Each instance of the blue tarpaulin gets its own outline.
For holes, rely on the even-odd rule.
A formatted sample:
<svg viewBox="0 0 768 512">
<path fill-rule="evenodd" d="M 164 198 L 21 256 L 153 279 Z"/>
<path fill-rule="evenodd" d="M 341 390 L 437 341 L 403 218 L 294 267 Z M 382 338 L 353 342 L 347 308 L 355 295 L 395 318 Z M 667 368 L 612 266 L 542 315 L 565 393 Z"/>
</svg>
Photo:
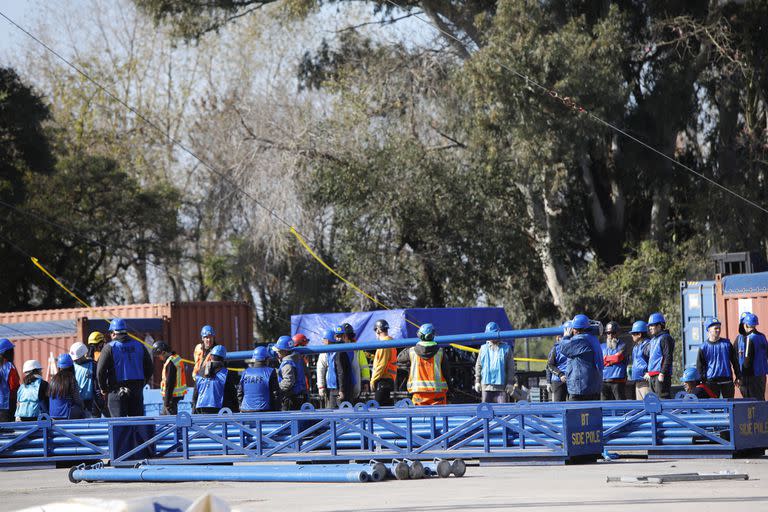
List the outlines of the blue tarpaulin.
<svg viewBox="0 0 768 512">
<path fill-rule="evenodd" d="M 291 334 L 303 333 L 310 340 L 310 344 L 321 344 L 321 334 L 337 325 L 348 323 L 352 325 L 359 341 L 375 341 L 376 337 L 373 328 L 376 320 L 385 319 L 390 325 L 389 335 L 395 339 L 410 338 L 415 337 L 419 325 L 426 323 L 433 323 L 439 335 L 463 334 L 483 332 L 487 323 L 492 321 L 497 323 L 501 330 L 512 330 L 511 325 L 504 309 L 499 307 L 474 307 L 470 308 L 399 309 L 362 312 L 310 314 L 296 315 L 291 316 Z"/>
<path fill-rule="evenodd" d="M 768 272 L 759 272 L 761 273 L 743 274 L 739 274 L 729 275 L 722 278 L 723 294 L 730 294 L 762 292 L 768 291 Z"/>
<path fill-rule="evenodd" d="M 22 338 L 65 335 L 74 334 L 76 331 L 76 324 L 74 320 L 58 320 L 56 321 L 25 322 L 0 324 L 0 338 Z"/>
</svg>

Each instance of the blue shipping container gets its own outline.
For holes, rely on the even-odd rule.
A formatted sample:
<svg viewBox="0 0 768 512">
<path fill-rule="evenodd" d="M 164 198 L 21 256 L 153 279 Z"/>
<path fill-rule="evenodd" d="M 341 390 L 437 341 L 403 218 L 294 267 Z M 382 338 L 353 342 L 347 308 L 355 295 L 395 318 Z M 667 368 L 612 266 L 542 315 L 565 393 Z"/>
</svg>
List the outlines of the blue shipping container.
<svg viewBox="0 0 768 512">
<path fill-rule="evenodd" d="M 681 298 L 683 350 L 683 367 L 695 366 L 699 347 L 704 337 L 704 327 L 710 319 L 717 316 L 716 306 L 715 281 L 681 281 L 680 285 L 681 291 Z"/>
</svg>

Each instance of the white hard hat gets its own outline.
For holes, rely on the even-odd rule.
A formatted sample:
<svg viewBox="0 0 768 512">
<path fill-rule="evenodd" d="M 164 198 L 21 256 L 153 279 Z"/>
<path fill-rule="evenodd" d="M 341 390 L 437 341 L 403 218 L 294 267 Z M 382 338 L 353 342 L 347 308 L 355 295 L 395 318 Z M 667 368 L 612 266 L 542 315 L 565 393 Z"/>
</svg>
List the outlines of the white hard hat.
<svg viewBox="0 0 768 512">
<path fill-rule="evenodd" d="M 87 355 L 88 351 L 86 345 L 81 342 L 75 342 L 70 348 L 69 353 L 73 360 L 76 360 Z"/>
<path fill-rule="evenodd" d="M 37 360 L 28 360 L 24 362 L 22 370 L 23 370 L 23 374 L 33 370 L 42 370 L 42 366 L 40 362 Z"/>
</svg>

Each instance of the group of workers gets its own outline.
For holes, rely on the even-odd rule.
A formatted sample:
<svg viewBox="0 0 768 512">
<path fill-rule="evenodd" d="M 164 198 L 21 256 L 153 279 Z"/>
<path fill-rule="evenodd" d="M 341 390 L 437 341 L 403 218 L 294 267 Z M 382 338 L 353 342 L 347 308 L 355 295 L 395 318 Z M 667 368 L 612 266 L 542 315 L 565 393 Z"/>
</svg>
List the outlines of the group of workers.
<svg viewBox="0 0 768 512">
<path fill-rule="evenodd" d="M 563 324 L 563 334 L 550 351 L 547 365 L 553 401 L 607 400 L 642 399 L 651 391 L 661 398 L 670 398 L 675 342 L 667 330 L 664 316 L 658 312 L 651 314 L 647 322 L 640 320 L 634 322 L 630 331 L 632 343 L 621 340 L 620 324 L 612 321 L 606 324 L 604 332 L 605 341 L 599 342 L 599 323 L 590 321 L 585 315 L 578 315 Z M 739 334 L 735 344 L 721 336 L 721 322 L 715 317 L 706 324 L 707 338 L 700 346 L 695 366 L 685 368 L 681 380 L 687 393 L 695 394 L 698 398 L 734 398 L 737 385 L 743 398 L 765 399 L 766 375 L 768 371 L 768 344 L 764 335 L 756 329 L 759 323 L 757 315 L 745 311 L 740 317 Z"/>
<path fill-rule="evenodd" d="M 432 324 L 420 325 L 417 345 L 400 351 L 395 347 L 377 348 L 371 369 L 364 352 L 352 347 L 357 340 L 353 327 L 346 322 L 322 333 L 322 344 L 351 346 L 305 357 L 294 350 L 309 343 L 305 335 L 281 336 L 272 347 L 257 346 L 242 373 L 226 367 L 226 348 L 216 342 L 214 328 L 206 324 L 201 330 L 201 341 L 194 349 L 192 411 L 198 413 L 217 413 L 221 408 L 245 412 L 300 409 L 309 398 L 310 382 L 307 363 L 315 363 L 317 390 L 326 408 L 336 408 L 343 401 L 355 403 L 362 393 L 372 392 L 379 405 L 392 405 L 399 364 L 408 368 L 407 389 L 415 405 L 447 404 L 447 362 L 442 349 L 435 341 L 436 331 Z M 42 365 L 37 360 L 24 361 L 21 379 L 13 363 L 13 342 L 0 338 L 0 422 L 34 420 L 43 412 L 55 419 L 109 416 L 139 416 L 144 414 L 143 388 L 153 375 L 153 355 L 162 363 L 161 393 L 163 398 L 163 414 L 175 414 L 188 386 L 183 360 L 165 341 L 156 341 L 149 352 L 141 342 L 129 336 L 125 321 L 118 318 L 109 323 L 109 343 L 101 332 L 91 333 L 86 344 L 78 342 L 56 359 L 57 370 L 48 383 L 42 378 Z M 563 324 L 563 331 L 550 352 L 547 363 L 552 401 L 563 401 L 643 399 L 650 390 L 661 398 L 670 398 L 675 342 L 667 330 L 664 316 L 657 312 L 631 325 L 631 343 L 622 339 L 619 323 L 611 321 L 604 328 L 581 313 Z M 733 398 L 737 385 L 744 398 L 764 399 L 768 366 L 768 341 L 757 329 L 759 317 L 747 312 L 740 316 L 739 333 L 735 344 L 721 336 L 721 323 L 715 318 L 706 324 L 707 340 L 700 345 L 696 366 L 685 368 L 681 379 L 687 392 L 702 398 Z M 483 402 L 502 403 L 512 400 L 516 388 L 514 343 L 501 340 L 499 325 L 491 321 L 485 329 L 489 339 L 481 346 L 475 362 L 475 388 Z M 373 329 L 379 341 L 391 340 L 387 320 L 377 319 Z"/>
</svg>

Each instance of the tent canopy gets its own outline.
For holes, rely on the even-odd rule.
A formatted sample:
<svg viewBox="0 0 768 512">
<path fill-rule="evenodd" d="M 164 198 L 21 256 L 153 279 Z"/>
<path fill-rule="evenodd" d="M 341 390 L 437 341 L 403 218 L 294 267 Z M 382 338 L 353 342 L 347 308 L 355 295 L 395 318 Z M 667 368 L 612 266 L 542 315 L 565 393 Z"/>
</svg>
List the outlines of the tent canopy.
<svg viewBox="0 0 768 512">
<path fill-rule="evenodd" d="M 376 321 L 382 318 L 389 323 L 389 335 L 395 339 L 410 338 L 415 337 L 419 325 L 426 323 L 433 323 L 438 335 L 461 334 L 483 332 L 487 323 L 492 321 L 497 323 L 501 330 L 511 330 L 512 326 L 503 308 L 497 307 L 474 307 L 470 308 L 428 308 L 382 310 L 365 312 L 333 313 L 293 315 L 291 319 L 291 334 L 303 333 L 309 340 L 311 345 L 321 344 L 321 338 L 326 329 L 332 329 L 337 325 L 348 323 L 352 325 L 359 341 L 375 341 L 376 337 L 373 328 Z"/>
</svg>

